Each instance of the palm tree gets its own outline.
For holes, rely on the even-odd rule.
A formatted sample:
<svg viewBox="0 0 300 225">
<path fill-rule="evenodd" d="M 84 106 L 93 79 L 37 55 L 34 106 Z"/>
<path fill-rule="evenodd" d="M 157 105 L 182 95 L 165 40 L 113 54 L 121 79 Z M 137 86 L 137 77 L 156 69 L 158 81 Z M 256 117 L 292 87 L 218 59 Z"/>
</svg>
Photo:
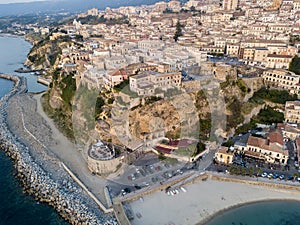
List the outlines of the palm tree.
<svg viewBox="0 0 300 225">
<path fill-rule="evenodd" d="M 262 170 L 259 166 L 256 170 L 257 174 L 257 178 L 260 174 L 261 176 Z"/>
<path fill-rule="evenodd" d="M 296 172 L 294 173 L 293 174 L 294 179 L 295 181 L 298 176 L 298 173 Z"/>
<path fill-rule="evenodd" d="M 254 171 L 253 167 L 250 167 L 248 171 L 249 172 L 249 176 L 252 177 L 254 172 Z"/>
</svg>

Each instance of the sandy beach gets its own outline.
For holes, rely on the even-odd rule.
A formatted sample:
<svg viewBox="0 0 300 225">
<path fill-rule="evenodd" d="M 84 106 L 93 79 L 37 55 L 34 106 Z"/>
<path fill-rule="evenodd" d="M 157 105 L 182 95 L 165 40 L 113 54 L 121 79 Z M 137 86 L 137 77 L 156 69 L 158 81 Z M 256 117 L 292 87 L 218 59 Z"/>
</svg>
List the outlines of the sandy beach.
<svg viewBox="0 0 300 225">
<path fill-rule="evenodd" d="M 253 202 L 267 200 L 276 200 L 281 199 L 296 200 L 300 200 L 300 191 L 292 191 L 272 188 L 264 186 L 256 186 L 247 184 L 222 181 L 208 180 L 204 181 L 198 181 L 197 183 L 185 186 L 187 192 L 180 191 L 180 193 L 173 196 L 169 196 L 164 192 L 158 192 L 143 198 L 143 201 L 139 200 L 130 203 L 130 205 L 134 215 L 134 219 L 132 221 L 132 225 L 167 225 L 171 224 L 180 225 L 192 225 L 201 223 L 220 211 L 233 207 L 240 204 L 244 204 L 248 202 Z"/>
</svg>

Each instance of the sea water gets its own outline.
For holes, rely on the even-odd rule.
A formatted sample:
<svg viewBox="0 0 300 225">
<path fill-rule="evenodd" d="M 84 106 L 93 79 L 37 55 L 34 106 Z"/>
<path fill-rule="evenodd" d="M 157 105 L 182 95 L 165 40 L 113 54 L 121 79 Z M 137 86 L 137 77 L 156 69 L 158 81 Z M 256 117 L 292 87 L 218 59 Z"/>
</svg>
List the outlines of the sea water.
<svg viewBox="0 0 300 225">
<path fill-rule="evenodd" d="M 253 203 L 240 206 L 221 213 L 211 220 L 205 225 L 300 225 L 300 201 L 289 201 L 277 200 L 275 201 L 269 201 Z"/>
<path fill-rule="evenodd" d="M 16 170 L 14 169 L 12 161 L 6 156 L 4 152 L 0 150 L 0 225 L 54 225 L 67 224 L 53 208 L 45 204 L 36 202 L 33 197 L 23 193 L 21 184 L 20 183 L 15 176 Z M 0 72 L 3 73 L 16 74 L 14 70 L 22 66 L 31 45 L 21 38 L 3 36 L 5 37 L 0 37 Z M 29 74 L 18 74 L 27 77 L 29 91 L 35 92 L 39 92 L 47 89 L 48 88 L 40 84 L 36 83 L 36 77 Z M 1 97 L 10 91 L 13 86 L 13 82 L 5 79 L 0 79 L 0 97 Z"/>
</svg>

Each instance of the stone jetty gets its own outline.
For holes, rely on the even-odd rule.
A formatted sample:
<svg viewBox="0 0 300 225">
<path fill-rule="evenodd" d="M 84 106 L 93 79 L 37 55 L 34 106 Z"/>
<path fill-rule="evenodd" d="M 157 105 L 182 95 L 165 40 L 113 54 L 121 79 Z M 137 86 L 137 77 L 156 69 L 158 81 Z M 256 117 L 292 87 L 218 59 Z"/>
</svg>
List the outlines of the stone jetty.
<svg viewBox="0 0 300 225">
<path fill-rule="evenodd" d="M 106 214 L 100 210 L 92 199 L 91 200 L 82 189 L 68 174 L 63 168 L 59 160 L 42 160 L 41 158 L 33 157 L 30 150 L 31 146 L 26 145 L 13 133 L 12 133 L 7 124 L 7 115 L 6 108 L 10 99 L 17 95 L 23 94 L 27 92 L 26 78 L 4 74 L 0 74 L 0 78 L 8 79 L 14 81 L 15 84 L 11 92 L 0 99 L 0 149 L 4 150 L 9 157 L 13 159 L 15 167 L 17 171 L 17 176 L 22 182 L 25 191 L 33 196 L 37 201 L 44 202 L 54 207 L 60 215 L 72 224 L 91 225 L 101 224 L 106 225 L 116 225 L 117 223 L 113 213 Z"/>
</svg>

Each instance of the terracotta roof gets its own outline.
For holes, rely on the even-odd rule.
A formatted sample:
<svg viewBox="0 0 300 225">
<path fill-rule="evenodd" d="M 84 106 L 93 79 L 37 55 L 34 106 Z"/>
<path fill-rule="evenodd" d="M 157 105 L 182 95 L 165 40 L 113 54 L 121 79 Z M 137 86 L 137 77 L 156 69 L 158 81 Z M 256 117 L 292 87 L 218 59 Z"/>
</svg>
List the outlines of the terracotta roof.
<svg viewBox="0 0 300 225">
<path fill-rule="evenodd" d="M 271 132 L 269 135 L 270 144 L 271 143 L 277 143 L 283 146 L 284 142 L 283 144 L 283 138 L 282 134 L 276 131 L 277 132 Z"/>
<path fill-rule="evenodd" d="M 248 140 L 247 145 L 250 145 L 255 147 L 259 147 L 264 149 L 268 149 L 269 148 L 268 145 L 268 140 L 266 139 L 261 138 L 252 136 L 249 136 Z"/>
<path fill-rule="evenodd" d="M 218 152 L 219 153 L 231 155 L 233 155 L 233 152 L 228 149 L 230 148 L 223 146 L 221 146 Z"/>
<path fill-rule="evenodd" d="M 269 135 L 269 140 L 257 137 L 251 136 L 249 136 L 247 144 L 248 145 L 255 147 L 258 147 L 262 149 L 268 150 L 273 152 L 277 152 L 285 155 L 288 156 L 288 152 L 287 150 L 283 150 L 283 136 L 278 132 L 271 132 Z"/>
<path fill-rule="evenodd" d="M 126 70 L 123 68 L 122 69 L 116 70 L 110 73 L 111 76 L 117 76 L 121 75 L 122 76 L 126 76 L 127 74 Z"/>
</svg>

